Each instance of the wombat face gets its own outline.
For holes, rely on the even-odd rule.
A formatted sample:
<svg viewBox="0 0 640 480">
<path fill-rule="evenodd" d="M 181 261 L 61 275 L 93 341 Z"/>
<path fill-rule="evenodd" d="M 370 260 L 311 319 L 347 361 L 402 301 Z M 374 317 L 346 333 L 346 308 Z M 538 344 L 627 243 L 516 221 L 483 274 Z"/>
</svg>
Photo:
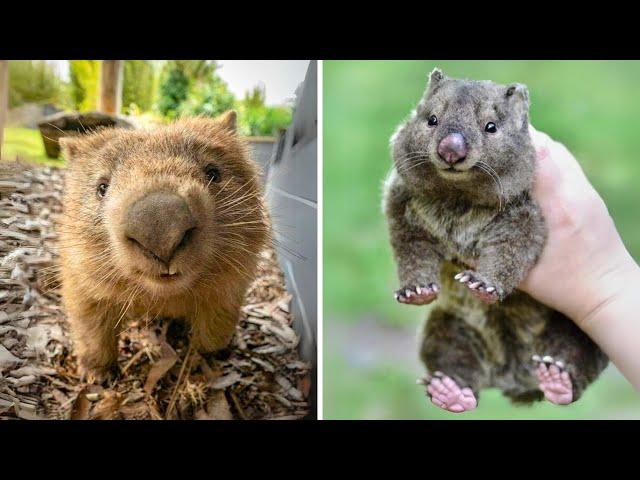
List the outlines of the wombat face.
<svg viewBox="0 0 640 480">
<path fill-rule="evenodd" d="M 528 183 L 533 171 L 534 152 L 528 132 L 528 93 L 525 85 L 515 84 L 507 86 L 487 81 L 473 81 L 448 78 L 437 68 L 431 73 L 427 90 L 410 119 L 397 131 L 392 140 L 396 165 L 399 173 L 417 187 L 434 175 L 447 183 L 464 183 L 473 184 L 475 180 L 486 181 L 489 175 L 496 174 L 500 177 L 522 178 Z"/>
<path fill-rule="evenodd" d="M 70 162 L 65 195 L 66 239 L 72 243 L 73 237 L 103 262 L 114 264 L 110 277 L 138 284 L 151 294 L 162 296 L 183 293 L 221 272 L 231 270 L 243 275 L 243 258 L 257 255 L 264 246 L 267 227 L 258 172 L 248 156 L 235 131 L 235 112 L 230 112 L 217 119 L 200 119 L 180 120 L 168 126 L 149 131 L 107 129 L 87 136 L 62 140 L 65 156 Z"/>
</svg>

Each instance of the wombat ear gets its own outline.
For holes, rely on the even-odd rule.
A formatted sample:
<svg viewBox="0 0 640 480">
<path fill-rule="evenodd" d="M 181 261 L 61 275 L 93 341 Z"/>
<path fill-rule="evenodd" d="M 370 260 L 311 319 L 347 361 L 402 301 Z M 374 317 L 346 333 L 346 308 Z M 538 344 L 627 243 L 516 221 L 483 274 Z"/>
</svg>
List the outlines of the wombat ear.
<svg viewBox="0 0 640 480">
<path fill-rule="evenodd" d="M 508 86 L 505 95 L 508 103 L 513 104 L 513 108 L 517 116 L 522 117 L 522 128 L 528 128 L 529 119 L 528 121 L 529 103 L 529 93 L 527 87 L 522 84 L 513 84 Z"/>
<path fill-rule="evenodd" d="M 433 69 L 429 75 L 429 89 L 433 88 L 434 87 L 440 82 L 446 78 L 442 70 L 437 67 Z"/>
<path fill-rule="evenodd" d="M 427 87 L 424 94 L 424 98 L 429 97 L 438 88 L 442 81 L 446 79 L 445 74 L 440 69 L 436 67 L 430 72 Z"/>
<path fill-rule="evenodd" d="M 508 86 L 505 95 L 507 97 L 514 97 L 519 98 L 524 101 L 528 103 L 529 99 L 529 93 L 525 84 L 511 84 L 513 85 Z"/>
<path fill-rule="evenodd" d="M 71 161 L 77 155 L 79 148 L 79 143 L 77 137 L 63 137 L 59 139 L 60 148 L 63 156 L 67 161 Z"/>
<path fill-rule="evenodd" d="M 81 154 L 97 150 L 118 134 L 118 130 L 114 128 L 105 127 L 98 130 L 93 133 L 78 135 L 63 137 L 58 140 L 64 157 L 68 161 L 73 161 Z"/>
<path fill-rule="evenodd" d="M 216 119 L 219 124 L 225 129 L 235 133 L 237 129 L 237 115 L 235 110 L 228 110 L 222 114 Z"/>
</svg>

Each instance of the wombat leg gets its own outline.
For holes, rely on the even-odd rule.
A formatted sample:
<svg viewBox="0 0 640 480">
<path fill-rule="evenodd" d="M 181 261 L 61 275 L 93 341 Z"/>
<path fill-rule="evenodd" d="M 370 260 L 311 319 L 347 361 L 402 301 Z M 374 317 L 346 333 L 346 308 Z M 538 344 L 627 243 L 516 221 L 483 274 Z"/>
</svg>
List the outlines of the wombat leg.
<svg viewBox="0 0 640 480">
<path fill-rule="evenodd" d="M 399 303 L 418 305 L 425 305 L 431 303 L 436 298 L 440 288 L 434 283 L 430 283 L 429 285 L 416 285 L 403 287 L 394 293 L 394 297 Z"/>
<path fill-rule="evenodd" d="M 426 393 L 433 403 L 439 407 L 452 412 L 459 413 L 474 409 L 477 405 L 479 389 L 488 384 L 488 369 L 485 357 L 486 346 L 479 334 L 462 320 L 454 315 L 439 308 L 435 308 L 427 322 L 421 349 L 421 357 L 429 372 L 419 383 L 426 385 Z"/>
<path fill-rule="evenodd" d="M 488 225 L 479 238 L 476 248 L 478 255 L 475 271 L 462 272 L 460 280 L 466 276 L 471 277 L 465 283 L 474 295 L 484 301 L 493 302 L 497 300 L 501 301 L 518 287 L 535 263 L 543 247 L 546 232 L 543 219 L 536 205 L 531 201 L 524 201 L 518 205 L 511 205 L 509 209 Z"/>
<path fill-rule="evenodd" d="M 424 305 L 434 300 L 438 294 L 438 284 L 442 262 L 442 257 L 439 251 L 438 240 L 427 232 L 408 223 L 405 217 L 405 212 L 407 207 L 405 195 L 392 191 L 388 193 L 386 208 L 391 243 L 397 267 L 397 273 L 402 287 L 393 294 L 398 302 L 406 304 Z"/>
<path fill-rule="evenodd" d="M 604 354 L 593 341 L 567 318 L 557 313 L 558 318 L 554 318 L 543 333 L 535 343 L 531 366 L 531 370 L 547 400 L 555 404 L 566 404 L 576 401 L 590 383 L 594 381 L 607 364 L 608 360 Z"/>
<path fill-rule="evenodd" d="M 202 353 L 210 353 L 217 352 L 227 347 L 230 343 L 233 337 L 240 312 L 239 308 L 233 312 L 222 310 L 217 310 L 213 313 L 205 314 L 200 314 L 192 319 L 191 339 L 192 345 L 196 350 Z"/>
<path fill-rule="evenodd" d="M 470 270 L 466 270 L 455 275 L 454 279 L 467 286 L 469 290 L 475 297 L 488 304 L 494 303 L 502 298 L 502 289 L 493 285 L 492 283 L 481 275 L 474 271 Z"/>
<path fill-rule="evenodd" d="M 87 305 L 70 312 L 69 321 L 75 349 L 78 359 L 81 376 L 90 383 L 101 383 L 111 376 L 111 372 L 117 361 L 117 336 L 119 332 L 116 326 L 118 316 L 113 312 Z"/>
</svg>

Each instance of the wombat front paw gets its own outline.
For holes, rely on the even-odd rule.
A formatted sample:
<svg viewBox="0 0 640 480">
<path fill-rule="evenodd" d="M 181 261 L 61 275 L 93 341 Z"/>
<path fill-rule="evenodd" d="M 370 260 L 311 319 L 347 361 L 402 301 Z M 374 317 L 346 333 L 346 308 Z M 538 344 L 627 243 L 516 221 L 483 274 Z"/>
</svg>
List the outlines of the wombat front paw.
<svg viewBox="0 0 640 480">
<path fill-rule="evenodd" d="M 546 399 L 552 403 L 560 405 L 565 405 L 573 402 L 573 389 L 571 379 L 562 361 L 556 360 L 550 356 L 545 356 L 533 355 L 532 360 L 538 365 L 535 371 L 535 374 L 538 380 L 540 389 L 544 394 Z"/>
<path fill-rule="evenodd" d="M 100 366 L 90 365 L 86 362 L 81 360 L 79 363 L 78 369 L 81 381 L 87 383 L 99 385 L 112 380 L 118 376 L 119 372 L 118 368 L 116 364 L 105 366 Z"/>
<path fill-rule="evenodd" d="M 472 390 L 468 387 L 460 388 L 456 382 L 449 377 L 439 372 L 435 372 L 433 376 L 427 375 L 425 378 L 418 380 L 418 383 L 426 385 L 426 392 L 433 404 L 445 410 L 455 413 L 461 413 L 467 411 L 474 410 L 477 406 L 477 400 Z"/>
<path fill-rule="evenodd" d="M 430 303 L 437 298 L 439 288 L 434 282 L 427 285 L 419 285 L 403 287 L 395 292 L 394 295 L 395 299 L 400 303 L 416 305 L 425 305 Z"/>
<path fill-rule="evenodd" d="M 466 270 L 455 275 L 454 279 L 467 286 L 472 294 L 477 298 L 488 304 L 492 304 L 501 299 L 501 291 L 496 287 L 492 285 L 479 274 L 477 272 L 470 270 Z"/>
</svg>

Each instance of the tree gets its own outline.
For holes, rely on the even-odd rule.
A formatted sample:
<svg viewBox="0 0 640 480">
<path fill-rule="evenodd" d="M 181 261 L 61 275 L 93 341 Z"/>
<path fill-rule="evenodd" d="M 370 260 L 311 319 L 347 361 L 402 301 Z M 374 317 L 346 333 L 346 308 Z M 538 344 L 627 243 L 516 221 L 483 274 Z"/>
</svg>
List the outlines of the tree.
<svg viewBox="0 0 640 480">
<path fill-rule="evenodd" d="M 162 115 L 170 119 L 184 115 L 201 115 L 214 116 L 233 107 L 235 99 L 232 93 L 228 90 L 227 86 L 217 74 L 218 64 L 212 60 L 170 60 L 164 64 L 158 102 L 158 109 Z"/>
<path fill-rule="evenodd" d="M 259 85 L 245 94 L 245 98 L 238 104 L 239 116 L 239 124 L 241 133 L 250 136 L 268 136 L 276 134 L 278 130 L 286 128 L 292 120 L 292 113 L 289 107 L 282 106 L 270 107 L 266 105 L 266 92 L 264 86 Z"/>
<path fill-rule="evenodd" d="M 227 84 L 215 73 L 209 77 L 201 80 L 193 88 L 189 96 L 188 100 L 183 103 L 180 109 L 180 114 L 184 116 L 191 116 L 202 115 L 210 117 L 215 117 L 223 113 L 228 110 L 233 109 L 235 105 L 235 97 L 229 90 Z"/>
<path fill-rule="evenodd" d="M 124 64 L 123 97 L 122 102 L 124 114 L 131 114 L 149 111 L 152 107 L 154 98 L 155 78 L 155 71 L 150 61 L 144 60 L 126 60 Z"/>
<path fill-rule="evenodd" d="M 75 110 L 88 111 L 97 109 L 97 100 L 99 85 L 100 65 L 100 61 L 96 60 L 69 60 L 71 92 L 71 96 Z"/>
<path fill-rule="evenodd" d="M 25 103 L 33 102 L 42 103 L 64 103 L 65 85 L 56 73 L 53 67 L 45 61 L 29 61 L 20 60 L 9 62 L 9 107 L 15 107 Z"/>
<path fill-rule="evenodd" d="M 168 118 L 174 118 L 178 115 L 180 106 L 187 98 L 189 90 L 189 79 L 184 70 L 179 65 L 169 65 L 169 68 L 165 75 L 165 77 L 160 86 L 160 94 L 158 102 L 158 108 L 161 114 Z"/>
</svg>

